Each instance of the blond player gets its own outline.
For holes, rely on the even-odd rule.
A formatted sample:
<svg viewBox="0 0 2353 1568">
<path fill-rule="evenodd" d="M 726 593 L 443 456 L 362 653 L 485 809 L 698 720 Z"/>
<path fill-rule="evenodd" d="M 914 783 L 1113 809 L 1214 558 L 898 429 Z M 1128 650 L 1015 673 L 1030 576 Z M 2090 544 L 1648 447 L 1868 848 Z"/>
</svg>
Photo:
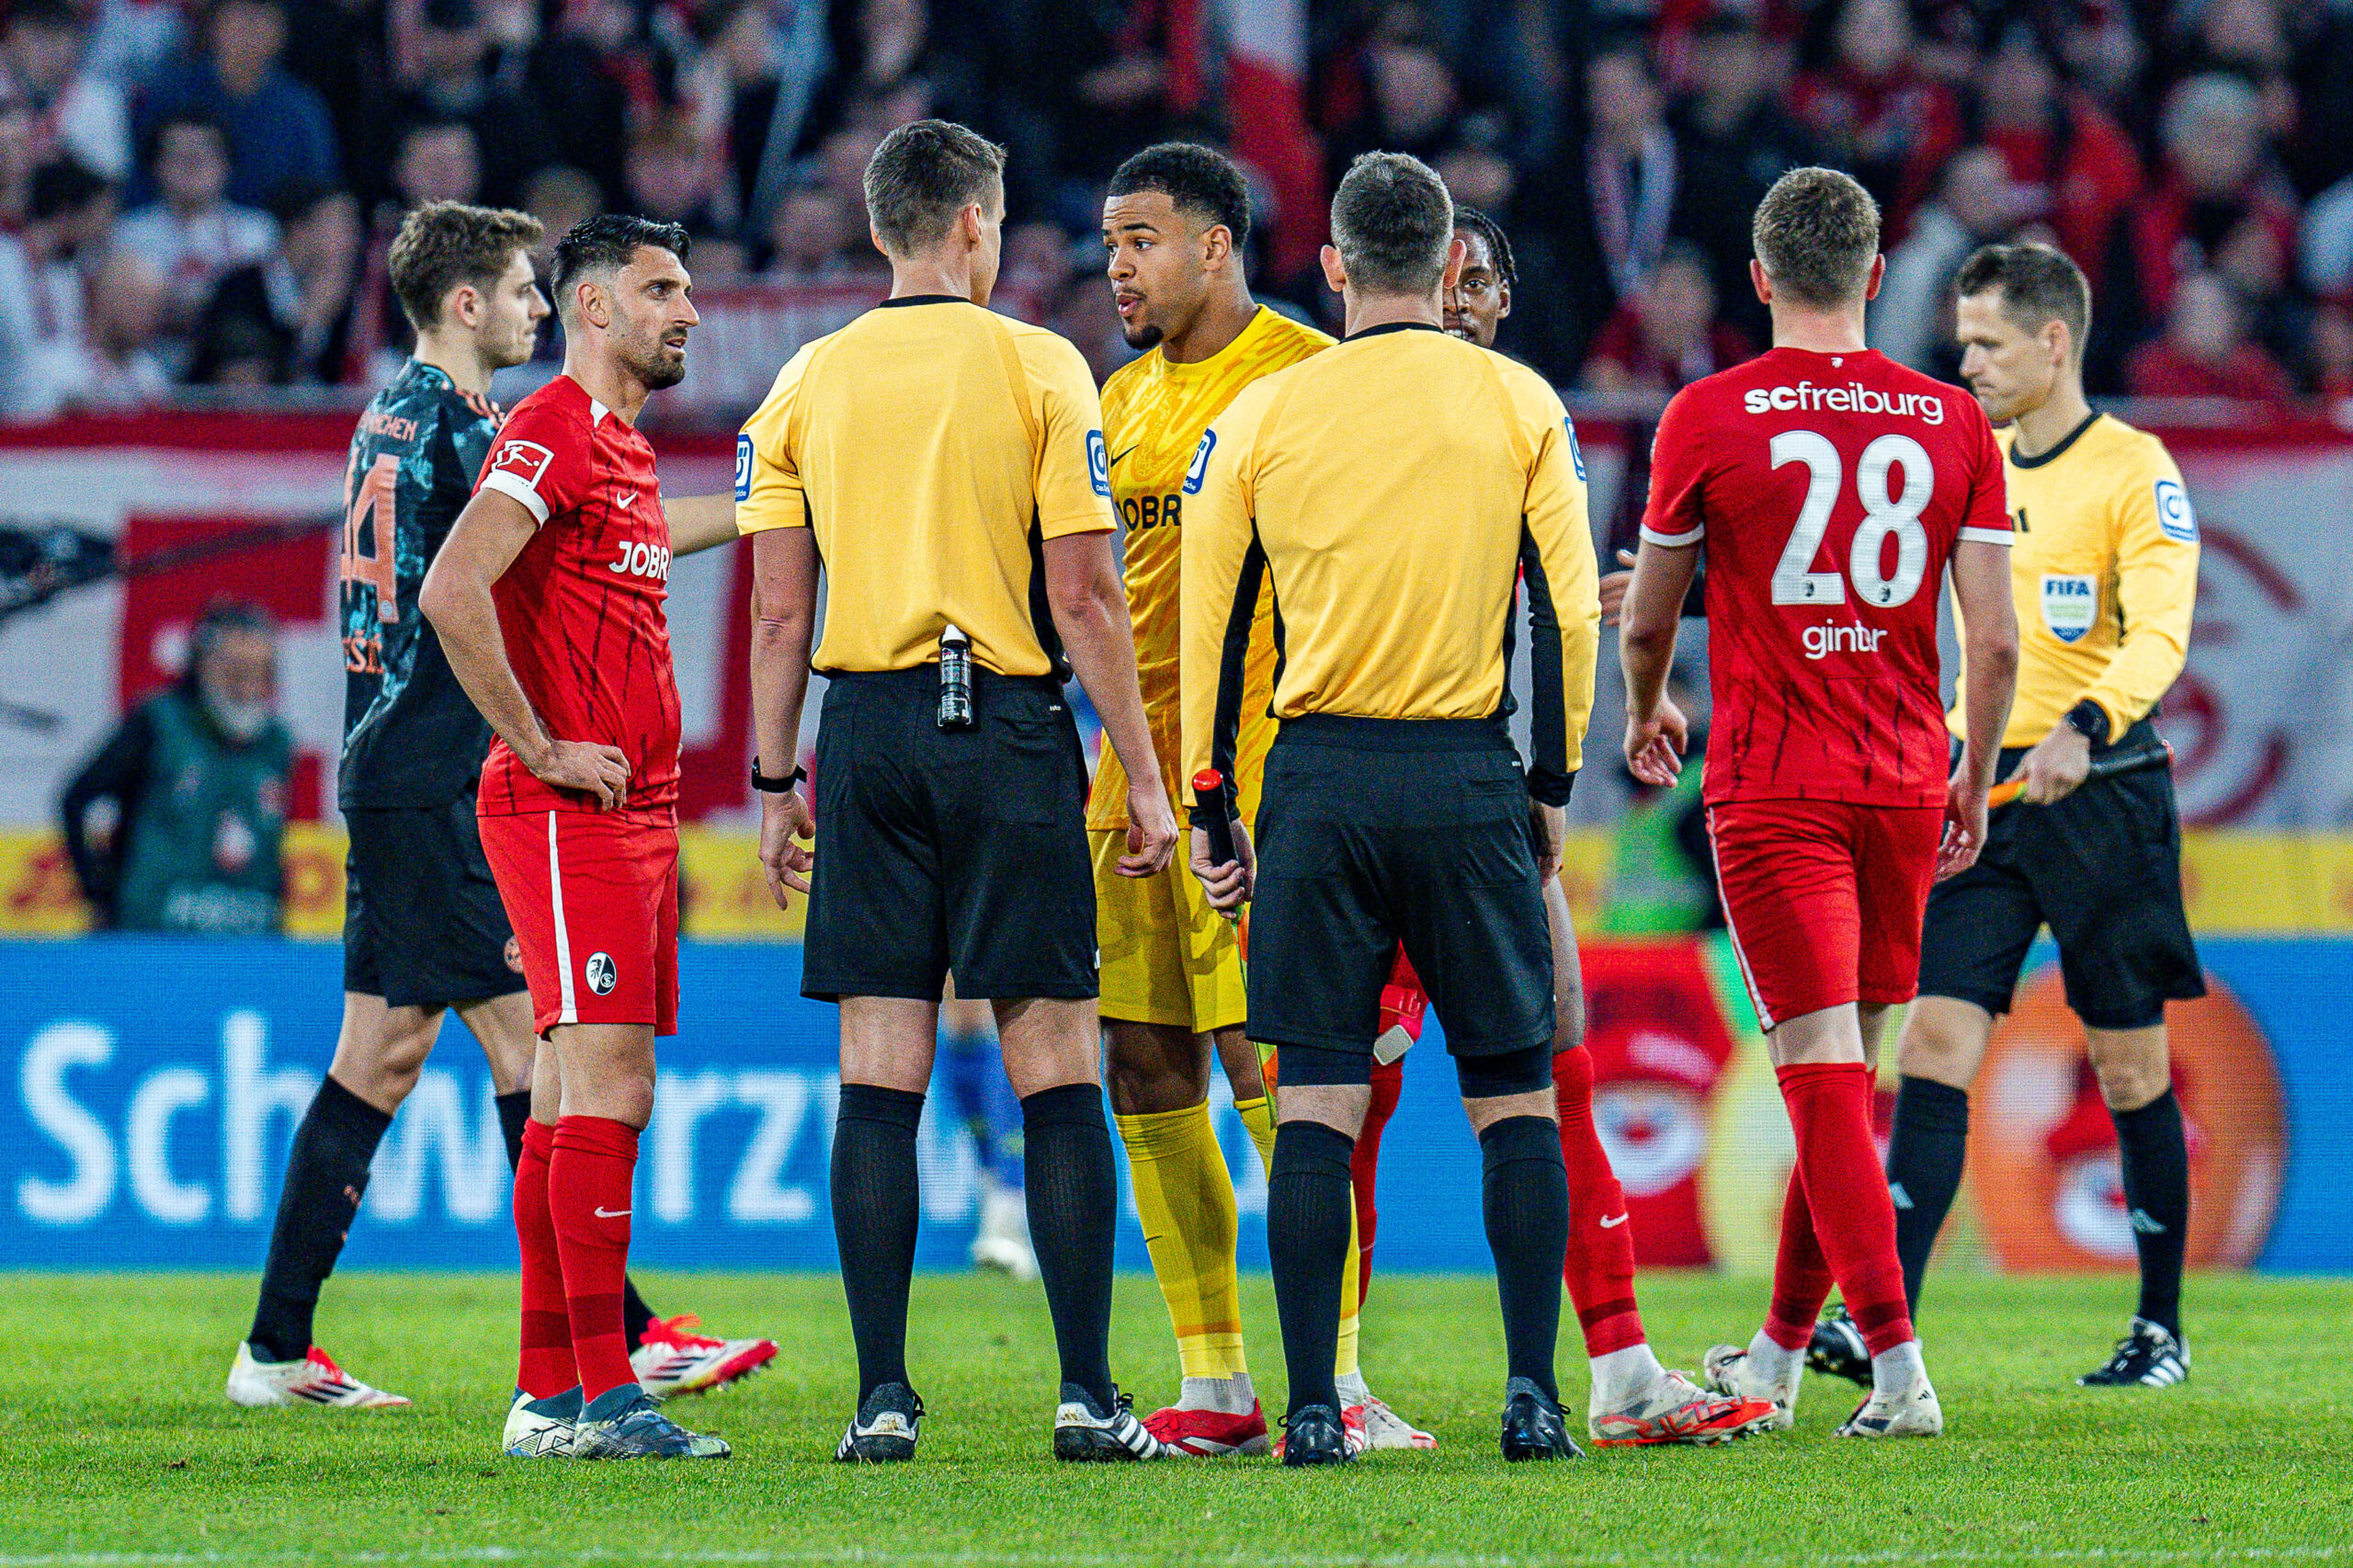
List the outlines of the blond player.
<svg viewBox="0 0 2353 1568">
<path fill-rule="evenodd" d="M 1265 1451 L 1269 1434 L 1248 1374 L 1239 1312 L 1234 1188 L 1207 1109 L 1211 1059 L 1219 1060 L 1263 1158 L 1274 1134 L 1258 1055 L 1243 1030 L 1246 1013 L 1238 929 L 1210 908 L 1196 880 L 1180 865 L 1149 880 L 1112 874 L 1124 847 L 1126 773 L 1108 750 L 1093 787 L 1088 820 L 1097 869 L 1101 988 L 1110 1092 L 1154 1269 L 1177 1336 L 1184 1381 L 1178 1401 L 1145 1421 L 1160 1440 L 1194 1456 Z M 1178 560 L 1185 478 L 1204 429 L 1247 384 L 1328 347 L 1331 338 L 1253 302 L 1240 254 L 1250 224 L 1246 185 L 1224 155 L 1200 145 L 1165 142 L 1131 156 L 1111 179 L 1103 223 L 1109 274 L 1127 341 L 1147 352 L 1110 378 L 1103 392 L 1108 479 L 1126 533 L 1125 565 L 1143 694 L 1172 800 L 1178 798 Z M 1248 635 L 1247 688 L 1235 756 L 1226 760 L 1248 820 L 1274 726 L 1267 716 L 1275 663 L 1270 598 L 1261 597 Z M 1369 1392 L 1357 1362 L 1357 1269 L 1347 1270 L 1337 1369 L 1354 1438 L 1376 1448 L 1435 1446 Z"/>
</svg>

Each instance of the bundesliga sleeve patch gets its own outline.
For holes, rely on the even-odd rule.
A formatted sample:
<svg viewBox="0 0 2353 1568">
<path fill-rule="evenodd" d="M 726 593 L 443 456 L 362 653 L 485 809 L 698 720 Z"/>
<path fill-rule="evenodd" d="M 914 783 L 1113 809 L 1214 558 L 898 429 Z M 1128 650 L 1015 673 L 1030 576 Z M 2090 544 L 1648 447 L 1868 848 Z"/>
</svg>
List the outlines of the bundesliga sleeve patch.
<svg viewBox="0 0 2353 1568">
<path fill-rule="evenodd" d="M 491 472 L 513 476 L 535 491 L 552 460 L 552 450 L 538 443 L 518 438 L 502 441 L 491 464 Z"/>
<path fill-rule="evenodd" d="M 747 502 L 751 497 L 754 449 L 752 438 L 748 433 L 739 433 L 736 442 L 734 481 L 734 498 L 739 503 Z"/>
<path fill-rule="evenodd" d="M 1094 492 L 1101 498 L 1110 499 L 1111 490 L 1108 476 L 1109 466 L 1106 444 L 1101 430 L 1090 430 L 1087 435 L 1087 457 L 1089 482 Z"/>
<path fill-rule="evenodd" d="M 1585 481 L 1587 476 L 1579 444 L 1574 426 L 1573 418 L 1563 415 L 1563 426 L 1569 443 L 1575 475 L 1581 481 Z"/>
<path fill-rule="evenodd" d="M 1188 465 L 1182 485 L 1182 492 L 1188 495 L 1199 495 L 1204 481 L 1210 459 L 1217 441 L 1217 433 L 1212 429 L 1205 432 Z"/>
<path fill-rule="evenodd" d="M 2194 544 L 2199 540 L 2197 519 L 2183 486 L 2173 480 L 2160 479 L 2154 483 L 2154 496 L 2158 520 L 2164 536 L 2177 542 Z"/>
</svg>

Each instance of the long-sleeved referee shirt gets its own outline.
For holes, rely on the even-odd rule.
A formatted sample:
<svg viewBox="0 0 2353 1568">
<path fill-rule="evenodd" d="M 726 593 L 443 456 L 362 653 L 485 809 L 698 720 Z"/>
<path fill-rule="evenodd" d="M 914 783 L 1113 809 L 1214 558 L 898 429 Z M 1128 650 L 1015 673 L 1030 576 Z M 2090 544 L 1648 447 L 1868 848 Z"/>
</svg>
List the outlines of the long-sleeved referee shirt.
<svg viewBox="0 0 2353 1568">
<path fill-rule="evenodd" d="M 1424 326 L 1377 326 L 1245 389 L 1204 436 L 1185 482 L 1181 676 L 1186 778 L 1212 764 L 1229 775 L 1240 708 L 1244 645 L 1263 574 L 1273 585 L 1279 663 L 1272 709 L 1281 720 L 1320 713 L 1402 720 L 1503 719 L 1510 708 L 1508 664 L 1517 582 L 1525 574 L 1533 631 L 1531 793 L 1549 804 L 1567 801 L 1592 703 L 1599 616 L 1582 462 L 1561 401 L 1540 376 L 1508 358 Z"/>
<path fill-rule="evenodd" d="M 2022 460 L 2015 451 L 2015 426 L 1996 433 L 2006 455 L 2007 501 L 2015 526 L 2010 564 L 2021 649 L 2016 690 L 2004 747 L 2030 747 L 2046 737 L 2078 702 L 2089 699 L 2105 712 L 2111 740 L 2151 711 L 2184 668 L 2188 650 L 2200 552 L 2197 522 L 2177 468 L 2157 437 L 2097 413 L 2047 452 Z M 1966 695 L 1957 694 L 1949 726 L 1961 735 Z"/>
</svg>

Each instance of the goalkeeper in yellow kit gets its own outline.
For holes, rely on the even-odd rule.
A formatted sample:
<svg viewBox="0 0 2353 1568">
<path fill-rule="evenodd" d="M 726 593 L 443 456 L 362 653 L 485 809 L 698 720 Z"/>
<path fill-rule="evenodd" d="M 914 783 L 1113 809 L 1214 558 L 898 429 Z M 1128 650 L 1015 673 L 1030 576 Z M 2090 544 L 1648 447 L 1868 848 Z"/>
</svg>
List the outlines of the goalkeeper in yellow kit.
<svg viewBox="0 0 2353 1568">
<path fill-rule="evenodd" d="M 1178 1401 L 1145 1419 L 1154 1435 L 1183 1454 L 1263 1453 L 1269 1433 L 1248 1375 L 1239 1313 L 1234 1190 L 1206 1107 L 1211 1056 L 1222 1064 L 1262 1160 L 1271 1153 L 1274 1126 L 1256 1047 L 1245 1037 L 1245 1003 L 1237 929 L 1209 906 L 1196 880 L 1182 864 L 1146 880 L 1112 874 L 1125 844 L 1127 778 L 1108 749 L 1092 789 L 1087 824 L 1095 851 L 1108 1084 L 1154 1269 L 1177 1337 L 1184 1381 Z M 1127 342 L 1147 352 L 1109 378 L 1102 392 L 1108 483 L 1125 531 L 1125 568 L 1142 693 L 1165 769 L 1179 758 L 1178 579 L 1184 479 L 1204 430 L 1245 385 L 1329 347 L 1331 338 L 1253 302 L 1241 256 L 1250 222 L 1246 184 L 1226 156 L 1200 145 L 1165 142 L 1131 156 L 1111 179 L 1102 223 L 1111 280 Z M 1244 821 L 1251 821 L 1275 722 L 1267 716 L 1275 664 L 1270 598 L 1261 596 L 1252 631 L 1235 769 Z M 1435 1446 L 1369 1392 L 1357 1362 L 1358 1271 L 1350 1247 L 1336 1370 L 1351 1441 L 1366 1447 Z M 1173 801 L 1183 798 L 1174 771 L 1164 779 Z"/>
</svg>

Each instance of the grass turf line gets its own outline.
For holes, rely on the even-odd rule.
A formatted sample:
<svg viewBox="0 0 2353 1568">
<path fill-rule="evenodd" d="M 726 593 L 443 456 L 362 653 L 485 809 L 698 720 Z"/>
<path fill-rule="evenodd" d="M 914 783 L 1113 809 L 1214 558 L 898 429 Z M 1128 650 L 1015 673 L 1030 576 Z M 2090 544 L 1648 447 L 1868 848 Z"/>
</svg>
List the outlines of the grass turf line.
<svg viewBox="0 0 2353 1568">
<path fill-rule="evenodd" d="M 750 1384 L 671 1409 L 736 1445 L 733 1462 L 663 1466 L 504 1461 L 495 1453 L 512 1361 L 514 1285 L 499 1277 L 372 1274 L 332 1280 L 321 1315 L 322 1343 L 359 1376 L 415 1397 L 417 1409 L 393 1412 L 235 1411 L 219 1391 L 252 1300 L 247 1278 L 190 1275 L 0 1276 L 0 1566 L 269 1562 L 663 1562 L 1079 1564 L 1122 1562 L 1341 1568 L 1350 1564 L 1699 1563 L 2353 1561 L 2353 1288 L 2339 1281 L 2198 1278 L 2188 1292 L 2193 1379 L 2171 1392 L 2079 1391 L 2071 1379 L 2098 1361 L 2130 1306 L 2126 1279 L 1935 1278 L 1923 1324 L 1949 1426 L 1945 1438 L 1873 1446 L 1828 1437 L 1854 1402 L 1847 1384 L 1810 1379 L 1795 1431 L 1713 1450 L 1605 1450 L 1580 1463 L 1505 1467 L 1495 1449 L 1502 1362 L 1492 1282 L 1472 1278 L 1379 1277 L 1366 1318 L 1366 1367 L 1376 1391 L 1441 1439 L 1438 1454 L 1379 1454 L 1345 1471 L 1286 1472 L 1266 1461 L 1176 1461 L 1154 1466 L 1058 1467 L 1046 1456 L 1054 1374 L 1050 1327 L 1039 1290 L 990 1278 L 926 1278 L 916 1282 L 910 1359 L 931 1411 L 915 1465 L 866 1471 L 828 1462 L 853 1393 L 854 1364 L 837 1283 L 826 1276 L 691 1275 L 648 1282 L 661 1311 L 699 1311 L 716 1330 L 770 1333 L 785 1346 L 777 1364 Z M 1761 1282 L 1654 1273 L 1641 1281 L 1646 1320 L 1664 1360 L 1688 1367 L 1710 1342 L 1745 1338 L 1765 1305 Z M 1176 1369 L 1165 1313 L 1148 1278 L 1120 1278 L 1113 1364 L 1145 1409 L 1174 1392 Z M 1261 1396 L 1279 1410 L 1282 1381 L 1270 1291 L 1263 1276 L 1245 1284 Z M 1581 1413 L 1586 1385 L 1571 1335 L 1562 1359 L 1564 1399 Z"/>
</svg>

